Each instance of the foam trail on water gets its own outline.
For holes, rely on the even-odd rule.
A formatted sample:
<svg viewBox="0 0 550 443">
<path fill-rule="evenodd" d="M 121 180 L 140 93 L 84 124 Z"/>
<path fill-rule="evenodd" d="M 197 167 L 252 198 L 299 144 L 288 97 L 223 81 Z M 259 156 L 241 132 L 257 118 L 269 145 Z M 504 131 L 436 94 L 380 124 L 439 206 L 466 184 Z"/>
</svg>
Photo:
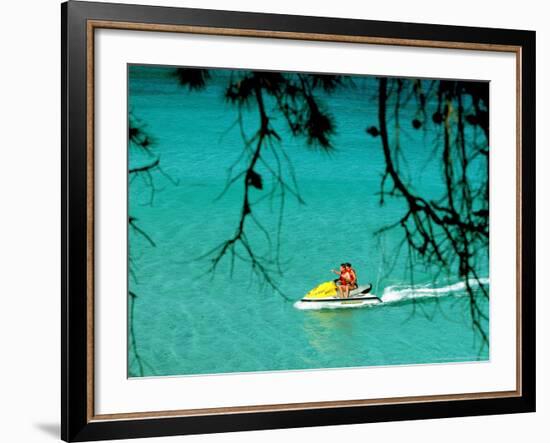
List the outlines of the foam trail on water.
<svg viewBox="0 0 550 443">
<path fill-rule="evenodd" d="M 466 287 L 466 282 L 458 282 L 456 283 L 442 287 L 434 287 L 430 285 L 418 286 L 411 287 L 411 286 L 394 285 L 385 288 L 382 297 L 382 302 L 387 303 L 396 302 L 415 298 L 434 297 L 440 297 L 450 295 L 468 295 L 465 293 Z M 489 284 L 489 278 L 480 278 L 479 283 L 477 279 L 469 279 L 469 284 L 472 288 L 476 288 L 480 286 Z"/>
</svg>

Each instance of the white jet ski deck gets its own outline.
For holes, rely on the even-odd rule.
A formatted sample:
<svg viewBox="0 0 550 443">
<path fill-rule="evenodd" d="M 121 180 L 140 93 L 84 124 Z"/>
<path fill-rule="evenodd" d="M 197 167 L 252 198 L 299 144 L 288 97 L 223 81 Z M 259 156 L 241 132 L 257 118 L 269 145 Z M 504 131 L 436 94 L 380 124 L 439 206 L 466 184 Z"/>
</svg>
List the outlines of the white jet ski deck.
<svg viewBox="0 0 550 443">
<path fill-rule="evenodd" d="M 382 303 L 381 299 L 375 295 L 370 293 L 372 289 L 372 284 L 360 285 L 356 288 L 350 291 L 348 298 L 342 298 L 338 295 L 336 283 L 333 281 L 323 283 L 312 290 L 303 298 L 294 305 L 299 309 L 323 309 L 357 307 Z"/>
</svg>

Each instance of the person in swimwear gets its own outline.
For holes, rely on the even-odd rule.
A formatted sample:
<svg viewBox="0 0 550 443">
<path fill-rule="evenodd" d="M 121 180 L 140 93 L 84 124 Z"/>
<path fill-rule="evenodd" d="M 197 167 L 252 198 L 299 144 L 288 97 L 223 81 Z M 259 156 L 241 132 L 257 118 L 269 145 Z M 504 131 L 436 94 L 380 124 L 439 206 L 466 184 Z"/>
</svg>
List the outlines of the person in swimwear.
<svg viewBox="0 0 550 443">
<path fill-rule="evenodd" d="M 340 271 L 332 270 L 331 271 L 336 274 L 340 276 L 340 277 L 337 283 L 337 288 L 338 294 L 340 298 L 348 298 L 349 294 L 349 289 L 350 275 L 345 263 L 340 264 Z"/>
<path fill-rule="evenodd" d="M 356 271 L 352 267 L 351 263 L 347 262 L 349 263 L 345 263 L 346 269 L 349 275 L 349 284 L 350 288 L 348 289 L 352 290 L 358 287 Z"/>
</svg>

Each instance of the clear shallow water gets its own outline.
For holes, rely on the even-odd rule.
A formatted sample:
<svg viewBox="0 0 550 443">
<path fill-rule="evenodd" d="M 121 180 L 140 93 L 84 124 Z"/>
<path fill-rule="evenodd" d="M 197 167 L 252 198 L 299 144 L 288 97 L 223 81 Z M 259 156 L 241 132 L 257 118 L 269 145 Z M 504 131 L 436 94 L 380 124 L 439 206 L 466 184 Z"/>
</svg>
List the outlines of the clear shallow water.
<svg viewBox="0 0 550 443">
<path fill-rule="evenodd" d="M 285 134 L 282 123 L 283 145 L 294 167 L 304 205 L 287 195 L 280 239 L 281 274 L 276 281 L 290 301 L 273 292 L 254 276 L 248 264 L 237 262 L 231 275 L 229 259 L 221 262 L 214 275 L 208 272 L 209 258 L 197 259 L 234 234 L 242 205 L 242 185 L 238 184 L 216 201 L 225 184 L 227 169 L 238 157 L 244 145 L 238 128 L 230 129 L 237 115 L 235 107 L 223 102 L 224 74 L 216 76 L 205 91 L 189 92 L 181 87 L 161 69 L 132 68 L 130 79 L 129 107 L 155 141 L 154 148 L 168 177 L 153 171 L 154 194 L 150 182 L 138 178 L 130 183 L 129 211 L 155 242 L 155 248 L 130 230 L 129 241 L 136 278 L 129 278 L 130 290 L 137 294 L 133 311 L 133 333 L 136 345 L 129 348 L 129 376 L 175 375 L 430 363 L 486 360 L 490 354 L 472 328 L 469 299 L 455 276 L 436 275 L 433 269 L 415 269 L 413 285 L 404 253 L 394 253 L 404 234 L 398 229 L 387 233 L 382 239 L 373 233 L 403 216 L 403 202 L 386 198 L 386 204 L 380 208 L 378 194 L 384 163 L 379 139 L 365 135 L 365 128 L 376 123 L 376 102 L 370 98 L 375 90 L 372 78 L 357 81 L 354 91 L 343 91 L 325 99 L 336 121 L 335 150 L 329 154 L 307 148 L 304 141 Z M 294 302 L 319 283 L 333 278 L 329 271 L 343 261 L 352 262 L 362 283 L 373 282 L 375 293 L 388 303 L 359 309 L 305 311 L 294 308 Z M 401 133 L 409 173 L 417 190 L 437 197 L 442 190 L 441 172 L 421 131 L 409 130 Z M 277 235 L 279 202 L 266 200 L 253 210 L 267 230 Z M 266 246 L 261 231 L 250 226 L 249 239 L 262 253 L 274 252 Z M 257 123 L 253 109 L 244 115 L 245 130 L 252 131 Z M 132 167 L 148 160 L 131 149 L 129 161 Z M 487 277 L 488 263 L 480 262 L 479 273 Z M 488 302 L 480 299 L 482 309 L 488 314 Z M 254 191 L 253 198 L 260 198 L 263 191 Z M 343 215 L 341 202 L 346 201 L 346 211 Z M 143 365 L 136 359 L 136 349 Z"/>
</svg>

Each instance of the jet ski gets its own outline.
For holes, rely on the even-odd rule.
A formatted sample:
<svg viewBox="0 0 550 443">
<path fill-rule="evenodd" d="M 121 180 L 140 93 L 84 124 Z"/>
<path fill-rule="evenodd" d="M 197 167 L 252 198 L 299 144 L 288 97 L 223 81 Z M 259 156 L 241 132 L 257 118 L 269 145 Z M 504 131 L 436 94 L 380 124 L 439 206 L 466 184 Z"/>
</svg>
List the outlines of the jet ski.
<svg viewBox="0 0 550 443">
<path fill-rule="evenodd" d="M 325 309 L 338 308 L 357 307 L 382 303 L 381 299 L 375 295 L 371 294 L 372 284 L 360 285 L 356 288 L 350 291 L 348 298 L 342 298 L 338 295 L 337 286 L 335 281 L 329 281 L 321 284 L 310 291 L 300 300 L 294 306 L 299 309 Z"/>
</svg>

